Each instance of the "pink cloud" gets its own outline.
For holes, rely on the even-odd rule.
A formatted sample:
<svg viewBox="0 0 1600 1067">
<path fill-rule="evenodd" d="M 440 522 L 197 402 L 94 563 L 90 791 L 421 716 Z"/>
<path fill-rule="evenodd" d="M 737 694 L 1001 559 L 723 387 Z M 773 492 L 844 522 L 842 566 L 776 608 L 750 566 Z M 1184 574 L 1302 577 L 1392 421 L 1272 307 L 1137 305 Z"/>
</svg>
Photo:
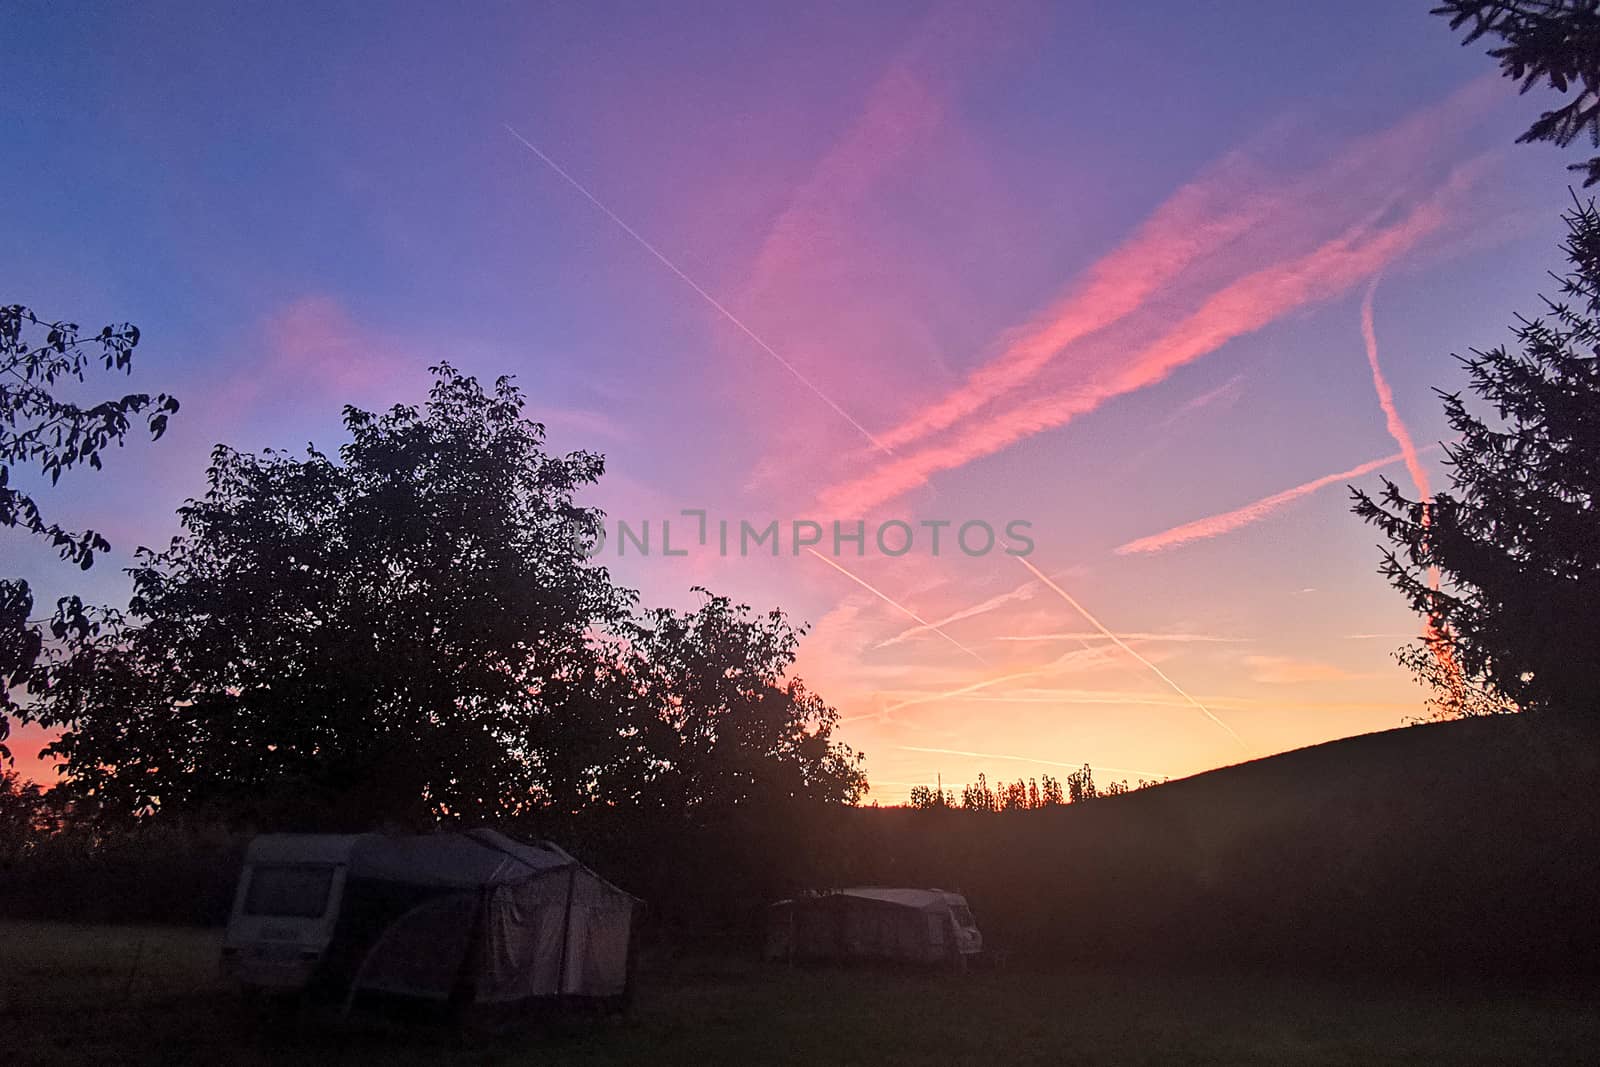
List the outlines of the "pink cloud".
<svg viewBox="0 0 1600 1067">
<path fill-rule="evenodd" d="M 897 60 L 875 85 L 858 117 L 816 164 L 807 180 L 801 184 L 771 227 L 755 257 L 745 299 L 756 299 L 785 284 L 792 272 L 803 271 L 846 250 L 840 247 L 850 238 L 848 216 L 907 155 L 925 143 L 943 122 L 946 110 L 945 97 L 904 60 Z"/>
<path fill-rule="evenodd" d="M 752 258 L 746 280 L 725 302 L 769 346 L 847 413 L 869 438 L 903 402 L 906 381 L 947 381 L 944 353 L 951 322 L 959 325 L 977 304 L 960 258 L 947 255 L 952 243 L 972 257 L 1005 260 L 1021 228 L 992 159 L 960 120 L 956 103 L 968 80 L 1018 39 L 1014 12 L 1000 18 L 952 3 L 932 11 L 871 84 L 857 111 L 782 199 Z M 757 417 L 768 457 L 758 462 L 749 487 L 770 493 L 797 483 L 800 468 L 846 464 L 870 448 L 835 411 L 797 394 L 750 357 L 752 344 L 734 330 L 725 330 L 725 387 L 735 405 Z M 908 196 L 948 221 L 935 232 L 911 224 L 899 201 Z M 783 419 L 765 417 L 773 404 L 783 404 Z"/>
<path fill-rule="evenodd" d="M 357 322 L 337 299 L 325 294 L 313 294 L 296 299 L 264 316 L 258 327 L 253 359 L 212 387 L 214 396 L 204 398 L 207 410 L 225 414 L 227 426 L 205 426 L 206 433 L 236 432 L 244 416 L 265 408 L 275 415 L 285 409 L 284 396 L 296 398 L 295 409 L 305 411 L 307 398 L 336 413 L 345 403 L 383 407 L 396 403 L 421 401 L 426 389 L 426 365 L 432 361 L 413 347 Z"/>
<path fill-rule="evenodd" d="M 995 356 L 969 374 L 964 383 L 878 436 L 889 448 L 898 448 L 943 429 L 1028 383 L 1073 344 L 1126 318 L 1165 290 L 1191 267 L 1227 257 L 1229 247 L 1248 235 L 1259 238 L 1266 232 L 1287 240 L 1318 222 L 1307 205 L 1332 198 L 1347 206 L 1388 196 L 1410 172 L 1420 170 L 1442 141 L 1471 121 L 1495 88 L 1492 79 L 1481 79 L 1382 133 L 1356 142 L 1330 162 L 1298 180 L 1269 188 L 1263 170 L 1242 153 L 1231 154 L 1173 194 L 1121 245 L 1100 260 L 1051 307 L 1030 324 L 1006 333 Z"/>
<path fill-rule="evenodd" d="M 1238 195 L 1239 188 L 1253 179 L 1247 161 L 1233 156 L 1172 196 L 1122 245 L 1092 267 L 1086 279 L 1029 325 L 1009 331 L 996 356 L 973 371 L 962 385 L 879 436 L 889 448 L 898 448 L 950 426 L 994 400 L 1026 384 L 1069 345 L 1126 317 L 1198 258 L 1238 238 L 1269 211 L 1266 200 Z"/>
<path fill-rule="evenodd" d="M 1116 397 L 1159 383 L 1178 368 L 1212 352 L 1224 344 L 1304 306 L 1332 299 L 1441 228 L 1447 217 L 1446 205 L 1456 200 L 1472 178 L 1472 169 L 1459 169 L 1443 189 L 1387 226 L 1371 221 L 1358 222 L 1310 252 L 1246 274 L 1212 294 L 1190 316 L 1126 360 L 1114 350 L 1078 370 L 1077 380 L 1035 399 L 1025 400 L 968 426 L 951 439 L 883 463 L 863 476 L 824 489 L 818 501 L 830 515 L 855 515 L 927 483 L 932 476 L 1002 450 L 1034 434 L 1058 427 Z"/>
<path fill-rule="evenodd" d="M 326 295 L 314 295 L 297 300 L 270 316 L 263 327 L 268 346 L 267 376 L 304 386 L 334 390 L 338 396 L 352 399 L 392 390 L 397 378 L 415 375 L 419 358 L 399 344 L 357 324 L 338 301 Z"/>
</svg>

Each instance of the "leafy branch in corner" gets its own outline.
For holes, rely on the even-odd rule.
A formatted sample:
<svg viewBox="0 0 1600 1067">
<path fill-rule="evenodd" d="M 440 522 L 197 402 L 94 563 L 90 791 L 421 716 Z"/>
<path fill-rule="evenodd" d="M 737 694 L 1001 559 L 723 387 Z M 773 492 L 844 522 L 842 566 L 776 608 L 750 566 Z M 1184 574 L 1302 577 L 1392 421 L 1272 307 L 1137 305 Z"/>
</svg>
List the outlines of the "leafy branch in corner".
<svg viewBox="0 0 1600 1067">
<path fill-rule="evenodd" d="M 0 528 L 18 529 L 47 541 L 63 559 L 86 571 L 111 545 L 95 530 L 73 531 L 47 519 L 32 493 L 15 482 L 14 469 L 31 468 L 57 485 L 63 474 L 83 465 L 99 471 L 105 449 L 123 443 L 136 419 L 142 418 L 151 437 L 159 440 L 180 403 L 172 396 L 134 393 L 84 406 L 58 396 L 62 388 L 85 382 L 88 370 L 129 372 L 140 334 L 133 324 L 106 325 L 96 334 L 82 335 L 78 324 L 42 319 L 24 305 L 0 305 Z M 0 761 L 11 756 L 3 743 L 10 729 L 6 716 L 18 710 L 11 692 L 41 682 L 35 675 L 45 636 L 31 617 L 35 601 L 27 581 L 0 578 Z M 99 631 L 100 619 L 75 596 L 60 599 L 49 629 L 58 641 L 74 634 L 82 638 Z"/>
</svg>

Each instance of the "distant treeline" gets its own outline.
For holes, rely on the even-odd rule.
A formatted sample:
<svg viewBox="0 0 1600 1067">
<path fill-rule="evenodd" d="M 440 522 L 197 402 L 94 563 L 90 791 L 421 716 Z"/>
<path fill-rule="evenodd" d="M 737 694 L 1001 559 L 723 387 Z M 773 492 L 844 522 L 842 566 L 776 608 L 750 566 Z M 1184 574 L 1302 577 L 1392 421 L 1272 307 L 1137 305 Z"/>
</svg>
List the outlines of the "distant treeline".
<svg viewBox="0 0 1600 1067">
<path fill-rule="evenodd" d="M 939 786 L 916 786 L 911 789 L 907 806 L 919 810 L 949 809 L 958 807 L 969 810 L 990 812 L 1036 810 L 1105 797 L 1118 796 L 1159 783 L 1141 778 L 1131 787 L 1125 778 L 1099 787 L 1094 780 L 1092 768 L 1086 764 L 1078 770 L 1069 773 L 1064 781 L 1048 775 L 989 785 L 985 774 L 980 773 L 975 782 L 961 787 L 958 800 L 956 791 Z"/>
</svg>

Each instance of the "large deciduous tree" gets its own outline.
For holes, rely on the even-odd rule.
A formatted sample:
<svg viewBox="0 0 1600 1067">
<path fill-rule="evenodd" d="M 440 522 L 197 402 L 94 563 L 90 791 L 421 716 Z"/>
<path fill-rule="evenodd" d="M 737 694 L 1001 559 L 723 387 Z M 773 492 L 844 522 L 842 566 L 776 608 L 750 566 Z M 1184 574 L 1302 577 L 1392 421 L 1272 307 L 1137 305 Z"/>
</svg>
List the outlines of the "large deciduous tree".
<svg viewBox="0 0 1600 1067">
<path fill-rule="evenodd" d="M 83 808 L 126 819 L 156 811 L 279 825 L 363 827 L 386 820 L 415 825 L 446 818 L 561 823 L 588 807 L 687 812 L 760 793 L 826 800 L 854 800 L 863 784 L 851 754 L 828 738 L 835 713 L 786 674 L 797 637 L 778 614 L 756 622 L 718 598 L 690 617 L 659 611 L 634 619 L 634 598 L 589 559 L 600 517 L 574 498 L 603 471 L 596 454 L 548 455 L 541 426 L 523 417 L 523 394 L 504 377 L 491 390 L 441 364 L 427 404 L 377 414 L 346 408 L 349 442 L 336 455 L 214 452 L 206 495 L 179 509 L 183 533 L 164 551 L 141 553 L 127 617 L 78 639 L 54 663 L 34 717 L 66 730 L 53 747 Z"/>
<path fill-rule="evenodd" d="M 1385 551 L 1382 570 L 1417 611 L 1436 622 L 1432 646 L 1415 648 L 1402 657 L 1428 679 L 1431 664 L 1452 660 L 1476 688 L 1467 709 L 1600 713 L 1600 214 L 1591 200 L 1565 215 L 1570 230 L 1564 249 L 1572 268 L 1541 319 L 1518 319 L 1515 350 L 1499 347 L 1464 359 L 1471 389 L 1490 411 L 1474 414 L 1460 393 L 1440 393 L 1455 440 L 1446 447 L 1451 487 L 1428 500 L 1410 500 L 1389 480 L 1378 498 L 1355 491 L 1355 511 L 1381 530 L 1394 547 Z"/>
<path fill-rule="evenodd" d="M 16 481 L 16 470 L 31 468 L 55 485 L 64 474 L 82 466 L 100 470 L 105 449 L 124 442 L 136 418 L 143 418 L 154 439 L 163 435 L 170 415 L 178 410 L 178 400 L 166 395 L 130 394 L 84 406 L 58 396 L 63 386 L 84 382 L 89 370 L 129 372 L 140 331 L 130 324 L 108 325 L 89 337 L 80 335 L 78 324 L 43 320 L 23 305 L 0 305 L 0 527 L 43 539 L 65 560 L 87 570 L 111 545 L 95 530 L 72 531 L 46 518 L 34 495 Z M 44 629 L 32 617 L 35 601 L 29 583 L 19 578 L 0 578 L 0 762 L 8 761 L 9 716 L 20 712 L 13 695 L 33 683 L 45 641 Z M 56 638 L 65 638 L 69 630 L 86 637 L 97 624 L 78 598 L 66 597 L 59 601 L 50 626 Z"/>
<path fill-rule="evenodd" d="M 589 667 L 588 630 L 620 619 L 626 605 L 603 571 L 583 559 L 595 517 L 572 501 L 576 489 L 595 480 L 604 466 L 598 455 L 546 455 L 540 426 L 522 418 L 523 397 L 507 378 L 488 390 L 442 365 L 425 408 L 397 407 L 382 415 L 346 408 L 349 441 L 334 459 L 312 448 L 302 457 L 215 449 L 205 495 L 179 509 L 183 532 L 164 552 L 141 551 L 126 621 L 74 643 L 33 715 L 67 731 L 49 751 L 62 759 L 74 789 L 121 816 L 154 810 L 313 820 L 334 809 L 357 821 L 383 817 L 406 821 L 444 813 L 475 817 L 512 812 L 537 792 L 534 764 L 519 742 L 543 710 L 541 690 Z"/>
<path fill-rule="evenodd" d="M 832 739 L 838 713 L 791 674 L 801 632 L 779 611 L 756 613 L 723 597 L 697 590 L 703 601 L 694 611 L 652 610 L 630 621 L 623 631 L 614 701 L 625 710 L 617 759 L 597 781 L 598 795 L 572 822 L 586 849 L 646 895 L 662 922 L 705 922 L 709 914 L 735 921 L 749 920 L 761 902 L 796 885 L 827 877 L 837 845 L 834 816 L 840 806 L 858 801 L 867 788 L 859 755 Z"/>
<path fill-rule="evenodd" d="M 0 872 L 4 872 L 26 854 L 52 827 L 45 793 L 36 783 L 25 782 L 9 767 L 0 764 Z"/>
<path fill-rule="evenodd" d="M 748 607 L 697 588 L 705 600 L 698 610 L 684 614 L 661 608 L 649 612 L 629 629 L 627 669 L 634 709 L 629 732 L 639 766 L 626 780 L 638 803 L 692 818 L 698 810 L 798 800 L 856 802 L 866 790 L 859 756 L 831 740 L 838 713 L 790 673 L 803 630 L 795 628 L 780 609 L 753 616 Z"/>
</svg>

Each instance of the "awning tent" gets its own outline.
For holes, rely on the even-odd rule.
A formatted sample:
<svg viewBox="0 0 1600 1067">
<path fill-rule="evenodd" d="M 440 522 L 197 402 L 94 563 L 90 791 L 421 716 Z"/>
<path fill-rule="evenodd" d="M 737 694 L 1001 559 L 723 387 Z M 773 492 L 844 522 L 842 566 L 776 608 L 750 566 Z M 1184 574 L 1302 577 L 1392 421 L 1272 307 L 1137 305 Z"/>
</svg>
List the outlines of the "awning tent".
<svg viewBox="0 0 1600 1067">
<path fill-rule="evenodd" d="M 361 834 L 349 840 L 344 883 L 332 935 L 314 983 L 321 991 L 350 1001 L 366 993 L 392 994 L 464 1005 L 505 1005 L 542 998 L 623 998 L 629 987 L 636 899 L 612 885 L 552 843 L 524 844 L 487 828 L 468 832 L 404 836 Z M 327 851 L 329 839 L 315 835 L 267 835 L 252 844 L 253 861 L 283 861 Z"/>
<path fill-rule="evenodd" d="M 962 930 L 957 924 L 953 907 L 968 915 L 962 896 L 934 889 L 859 887 L 806 895 L 776 902 L 769 908 L 765 952 L 766 958 L 808 961 L 878 960 L 928 964 L 956 960 L 965 950 Z"/>
</svg>

